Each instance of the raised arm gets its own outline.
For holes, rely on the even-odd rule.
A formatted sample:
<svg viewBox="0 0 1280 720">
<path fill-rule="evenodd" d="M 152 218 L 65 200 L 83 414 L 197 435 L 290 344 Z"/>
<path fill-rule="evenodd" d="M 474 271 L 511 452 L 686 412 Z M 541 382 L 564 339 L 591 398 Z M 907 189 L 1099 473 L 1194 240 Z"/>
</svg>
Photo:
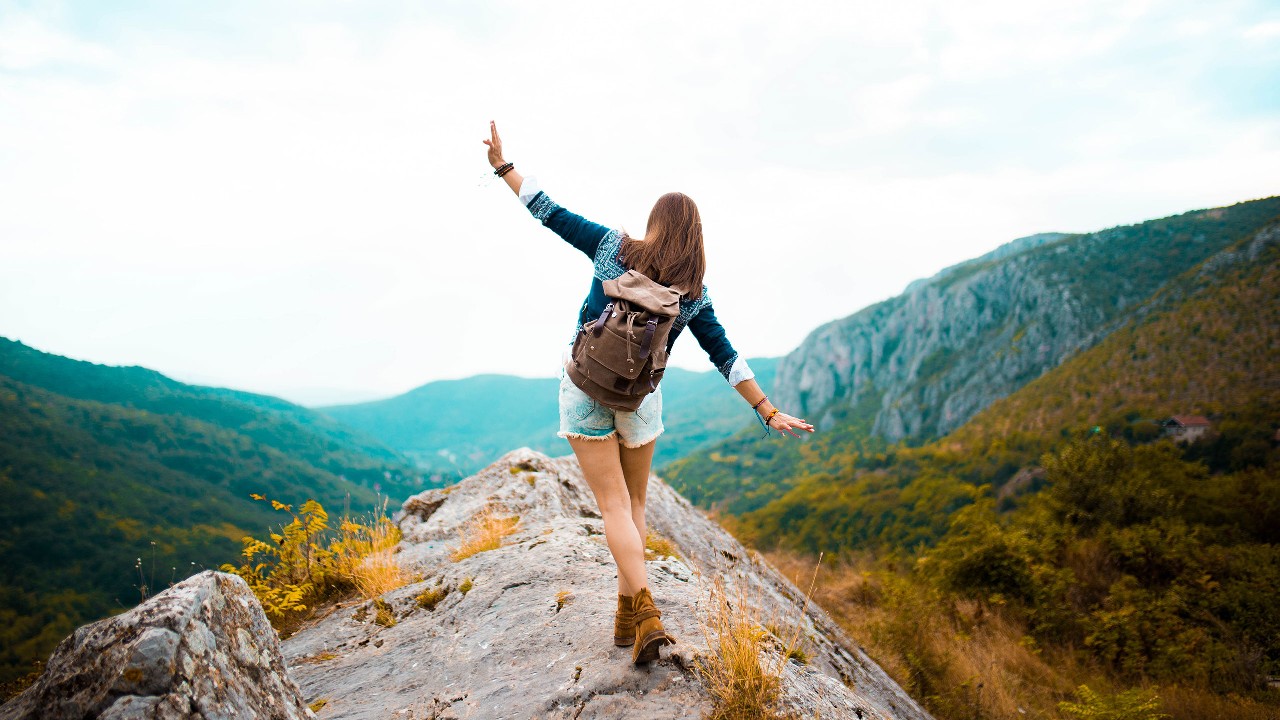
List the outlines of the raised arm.
<svg viewBox="0 0 1280 720">
<path fill-rule="evenodd" d="M 533 177 L 526 178 L 517 172 L 514 166 L 503 174 L 502 178 L 536 218 L 589 258 L 594 260 L 595 254 L 603 238 L 611 231 L 607 227 L 590 221 L 561 207 L 537 187 L 536 181 Z M 488 159 L 491 166 L 496 170 L 506 164 L 502 152 L 502 144 L 494 123 L 490 121 L 491 138 L 483 141 L 488 148 Z"/>
<path fill-rule="evenodd" d="M 495 122 L 491 120 L 490 124 L 491 138 L 483 141 L 488 148 L 488 161 L 495 170 L 505 164 L 502 153 L 502 146 Z M 513 168 L 504 174 L 502 178 L 515 194 L 519 196 L 524 177 Z"/>
<path fill-rule="evenodd" d="M 763 418 L 767 418 L 768 426 L 796 437 L 800 437 L 794 430 L 803 430 L 812 433 L 815 428 L 802 419 L 783 413 L 772 404 L 754 378 L 754 374 L 728 341 L 725 330 L 716 317 L 709 302 L 689 322 L 688 327 L 719 371 L 734 388 L 754 409 Z"/>
</svg>

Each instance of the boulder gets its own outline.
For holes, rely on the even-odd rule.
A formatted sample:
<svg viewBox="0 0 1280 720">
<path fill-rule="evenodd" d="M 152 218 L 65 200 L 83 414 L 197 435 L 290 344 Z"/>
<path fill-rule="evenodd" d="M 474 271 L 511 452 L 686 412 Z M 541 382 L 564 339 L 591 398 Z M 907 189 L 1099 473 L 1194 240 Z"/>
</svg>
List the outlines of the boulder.
<svg viewBox="0 0 1280 720">
<path fill-rule="evenodd" d="M 0 720 L 36 720 L 226 718 L 285 720 L 315 717 L 303 703 L 298 686 L 288 677 L 276 635 L 257 600 L 241 577 L 207 570 L 189 578 L 122 614 L 81 627 L 57 647 L 38 682 L 0 708 Z"/>
</svg>

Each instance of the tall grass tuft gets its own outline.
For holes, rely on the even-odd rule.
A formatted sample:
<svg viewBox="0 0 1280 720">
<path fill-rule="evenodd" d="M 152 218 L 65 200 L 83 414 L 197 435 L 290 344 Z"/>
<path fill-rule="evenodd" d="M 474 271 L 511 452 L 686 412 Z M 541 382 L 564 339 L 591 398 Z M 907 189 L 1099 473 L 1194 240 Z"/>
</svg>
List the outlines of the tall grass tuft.
<svg viewBox="0 0 1280 720">
<path fill-rule="evenodd" d="M 450 556 L 453 561 L 457 562 L 479 553 L 497 549 L 501 546 L 504 538 L 519 530 L 519 516 L 502 515 L 491 506 L 486 506 L 466 522 L 459 530 L 460 543 Z"/>
<path fill-rule="evenodd" d="M 709 609 L 700 620 L 700 627 L 709 652 L 695 659 L 695 667 L 713 698 L 714 706 L 708 720 L 783 720 L 779 705 L 786 662 L 805 656 L 799 645 L 809 598 L 807 594 L 800 616 L 791 633 L 783 632 L 777 639 L 782 646 L 770 641 L 778 635 L 768 629 L 779 627 L 777 616 L 765 617 L 758 597 L 753 597 L 741 586 L 731 598 L 721 578 L 717 577 L 712 586 Z"/>
<path fill-rule="evenodd" d="M 366 599 L 373 599 L 412 581 L 411 573 L 399 562 L 395 550 L 402 537 L 400 529 L 385 516 L 385 503 L 380 513 L 364 522 L 354 522 L 344 519 L 341 525 L 342 538 L 338 564 L 340 573 L 349 579 L 359 593 Z"/>
</svg>

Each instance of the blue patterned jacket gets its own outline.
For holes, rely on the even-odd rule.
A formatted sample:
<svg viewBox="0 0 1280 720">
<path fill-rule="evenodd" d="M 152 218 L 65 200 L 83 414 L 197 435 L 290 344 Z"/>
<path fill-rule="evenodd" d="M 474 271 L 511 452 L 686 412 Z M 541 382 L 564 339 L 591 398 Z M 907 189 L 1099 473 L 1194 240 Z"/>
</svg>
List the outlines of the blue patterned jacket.
<svg viewBox="0 0 1280 720">
<path fill-rule="evenodd" d="M 594 267 L 590 289 L 579 313 L 577 328 L 599 315 L 609 301 L 603 290 L 602 281 L 620 277 L 626 270 L 619 258 L 623 236 L 621 232 L 590 221 L 562 207 L 539 189 L 527 202 L 527 207 L 533 216 L 591 259 Z M 696 300 L 683 299 L 680 303 L 680 313 L 675 319 L 668 337 L 667 348 L 669 353 L 677 336 L 687 325 L 718 371 L 733 385 L 755 376 L 728 340 L 725 330 L 715 316 L 710 298 L 704 284 L 702 296 Z M 530 184 L 531 177 L 524 180 Z"/>
</svg>

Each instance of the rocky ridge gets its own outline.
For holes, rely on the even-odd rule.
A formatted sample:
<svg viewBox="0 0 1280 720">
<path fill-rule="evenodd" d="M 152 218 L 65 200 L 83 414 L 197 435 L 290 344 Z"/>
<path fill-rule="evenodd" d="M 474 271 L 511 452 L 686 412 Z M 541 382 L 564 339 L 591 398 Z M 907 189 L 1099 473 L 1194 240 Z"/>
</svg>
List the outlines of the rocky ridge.
<svg viewBox="0 0 1280 720">
<path fill-rule="evenodd" d="M 825 426 L 858 413 L 870 414 L 871 432 L 890 441 L 943 436 L 986 407 L 1105 337 L 1168 281 L 1259 229 L 1280 213 L 1280 198 L 1271 198 L 1083 235 L 1044 234 L 1014 241 L 985 256 L 947 269 L 926 280 L 912 283 L 903 294 L 816 329 L 779 366 L 774 393 L 779 404 Z"/>
<path fill-rule="evenodd" d="M 655 477 L 649 483 L 648 527 L 673 541 L 679 554 L 648 561 L 650 583 L 666 627 L 679 639 L 652 665 L 637 667 L 630 662 L 630 648 L 616 648 L 611 641 L 617 577 L 594 500 L 573 457 L 553 459 L 522 448 L 455 486 L 423 492 L 406 502 L 398 518 L 404 534 L 399 557 L 424 579 L 383 596 L 384 605 L 365 603 L 340 608 L 283 642 L 285 656 L 308 701 L 325 700 L 320 718 L 701 718 L 713 703 L 693 665 L 706 646 L 699 621 L 709 609 L 713 580 L 722 579 L 732 600 L 743 590 L 780 631 L 800 625 L 808 663 L 785 663 L 784 705 L 799 717 L 924 719 L 929 715 L 867 657 L 821 609 L 805 603 L 801 591 Z M 516 531 L 502 547 L 455 562 L 450 559 L 461 529 L 485 508 L 520 518 Z"/>
</svg>

